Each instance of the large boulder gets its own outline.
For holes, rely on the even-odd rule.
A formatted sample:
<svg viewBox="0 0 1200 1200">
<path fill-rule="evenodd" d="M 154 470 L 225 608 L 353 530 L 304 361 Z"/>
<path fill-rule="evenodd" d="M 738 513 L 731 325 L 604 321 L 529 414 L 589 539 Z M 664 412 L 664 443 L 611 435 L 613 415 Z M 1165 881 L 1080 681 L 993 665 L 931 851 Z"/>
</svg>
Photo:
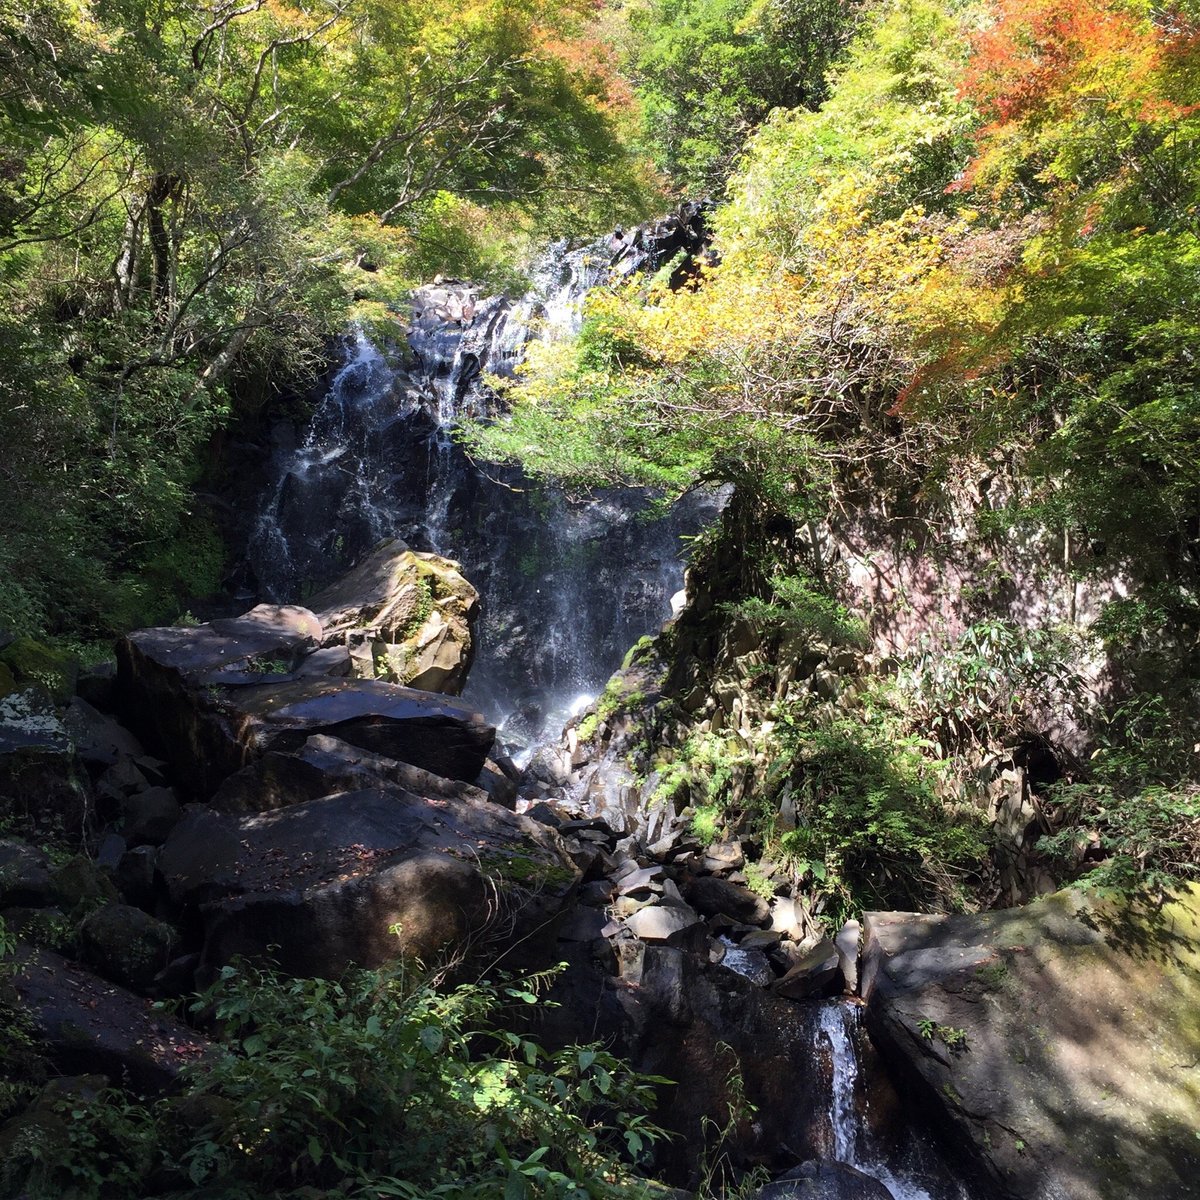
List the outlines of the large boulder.
<svg viewBox="0 0 1200 1200">
<path fill-rule="evenodd" d="M 310 606 L 323 625 L 323 646 L 347 645 L 357 651 L 351 655 L 353 673 L 371 678 L 382 678 L 419 689 L 456 695 L 462 692 L 474 654 L 473 628 L 479 613 L 479 593 L 461 574 L 456 563 L 433 554 L 416 552 L 397 539 L 381 542 L 354 570 L 311 599 Z"/>
<path fill-rule="evenodd" d="M 401 789 L 378 787 L 304 802 L 278 811 L 235 818 L 198 806 L 190 809 L 163 849 L 157 864 L 176 903 L 201 913 L 206 935 L 205 961 L 215 966 L 239 954 L 269 957 L 291 972 L 334 977 L 351 964 L 374 966 L 402 954 L 432 963 L 469 954 L 493 958 L 517 946 L 514 961 L 536 961 L 553 943 L 555 922 L 579 876 L 554 832 L 491 803 L 419 796 Z"/>
<path fill-rule="evenodd" d="M 158 973 L 167 965 L 176 936 L 172 928 L 138 908 L 125 904 L 113 903 L 94 911 L 83 922 L 80 928 L 80 943 L 84 959 L 103 975 L 124 986 L 141 991 L 147 990 Z"/>
<path fill-rule="evenodd" d="M 376 680 L 307 675 L 298 668 L 323 637 L 321 624 L 308 609 L 261 605 L 241 617 L 192 628 L 155 628 L 133 632 L 118 645 L 119 688 L 130 722 L 139 725 L 174 766 L 195 797 L 208 798 L 227 777 L 270 750 L 295 751 L 314 733 L 330 733 L 349 743 L 453 779 L 472 781 L 478 776 L 494 739 L 494 730 L 477 713 L 453 699 Z"/>
<path fill-rule="evenodd" d="M 0 838 L 0 907 L 11 905 L 45 906 L 53 902 L 54 892 L 51 874 L 52 866 L 44 850 L 16 839 Z"/>
<path fill-rule="evenodd" d="M 1014 910 L 975 916 L 928 916 L 897 913 L 869 914 L 865 920 L 862 986 L 871 1034 L 913 1096 L 920 1098 L 951 1144 L 963 1150 L 985 1189 L 1016 1200 L 1126 1200 L 1136 1194 L 1171 1200 L 1194 1196 L 1200 1169 L 1200 888 L 1193 886 L 1163 905 L 1104 902 L 1066 891 Z"/>
<path fill-rule="evenodd" d="M 88 777 L 74 751 L 70 736 L 56 712 L 49 694 L 37 685 L 0 696 L 0 812 L 28 828 L 59 836 L 81 836 L 91 811 Z"/>
<path fill-rule="evenodd" d="M 404 762 L 373 753 L 333 737 L 316 734 L 293 752 L 272 751 L 227 779 L 212 798 L 211 806 L 219 811 L 235 814 L 270 811 L 313 799 L 382 785 L 394 785 L 423 796 L 474 801 L 488 800 L 486 791 L 460 780 L 448 779 Z"/>
<path fill-rule="evenodd" d="M 192 1029 L 155 1010 L 142 998 L 49 951 L 20 948 L 15 956 L 13 972 L 6 982 L 27 1018 L 36 1044 L 61 1074 L 97 1072 L 141 1092 L 163 1092 L 176 1086 L 181 1069 L 188 1063 L 218 1053 L 211 1044 Z"/>
</svg>

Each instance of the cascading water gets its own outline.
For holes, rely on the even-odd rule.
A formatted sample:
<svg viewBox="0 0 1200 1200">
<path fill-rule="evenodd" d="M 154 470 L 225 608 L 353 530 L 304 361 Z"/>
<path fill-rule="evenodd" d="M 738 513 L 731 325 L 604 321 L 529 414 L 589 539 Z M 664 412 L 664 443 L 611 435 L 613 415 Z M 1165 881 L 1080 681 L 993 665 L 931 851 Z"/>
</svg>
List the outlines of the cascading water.
<svg viewBox="0 0 1200 1200">
<path fill-rule="evenodd" d="M 453 440 L 452 427 L 464 414 L 487 414 L 490 397 L 482 376 L 510 374 L 532 338 L 558 338 L 579 328 L 585 294 L 603 281 L 699 251 L 701 215 L 695 210 L 654 226 L 573 250 L 554 246 L 534 271 L 535 286 L 522 298 L 484 297 L 459 281 L 440 281 L 416 292 L 403 344 L 387 355 L 358 328 L 346 335 L 342 361 L 299 444 L 276 454 L 273 477 L 247 552 L 262 593 L 277 602 L 298 602 L 342 572 L 381 538 L 391 536 L 457 560 L 484 598 L 477 653 L 465 696 L 497 723 L 510 747 L 530 744 L 562 724 L 579 695 L 598 691 L 631 644 L 669 616 L 669 597 L 682 586 L 681 537 L 698 532 L 717 512 L 712 496 L 690 496 L 666 519 L 646 520 L 649 498 L 637 489 L 614 490 L 582 505 L 552 491 L 532 489 L 516 469 L 478 467 Z"/>
<path fill-rule="evenodd" d="M 816 1020 L 816 1047 L 819 1053 L 823 1042 L 829 1055 L 830 1085 L 827 1113 L 827 1157 L 850 1166 L 884 1184 L 895 1200 L 971 1200 L 961 1185 L 950 1178 L 932 1150 L 911 1128 L 893 1129 L 888 1137 L 875 1136 L 865 1090 L 862 1061 L 867 1044 L 861 1022 L 862 1006 L 853 1002 L 833 1001 L 820 1005 Z"/>
</svg>

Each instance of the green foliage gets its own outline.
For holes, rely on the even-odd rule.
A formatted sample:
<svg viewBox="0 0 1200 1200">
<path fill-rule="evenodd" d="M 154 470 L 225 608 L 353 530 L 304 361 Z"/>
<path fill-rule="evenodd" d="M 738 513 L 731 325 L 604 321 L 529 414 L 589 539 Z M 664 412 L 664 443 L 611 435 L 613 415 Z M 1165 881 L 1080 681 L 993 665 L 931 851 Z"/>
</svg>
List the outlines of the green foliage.
<svg viewBox="0 0 1200 1200">
<path fill-rule="evenodd" d="M 934 789 L 926 765 L 916 748 L 843 717 L 825 727 L 793 722 L 780 739 L 788 752 L 797 827 L 778 836 L 781 850 L 806 880 L 825 918 L 836 925 L 868 908 L 931 911 L 955 910 L 969 903 L 971 877 L 982 869 L 987 850 L 981 813 L 948 807 Z"/>
<path fill-rule="evenodd" d="M 1143 890 L 1160 890 L 1200 875 L 1200 782 L 1197 778 L 1195 729 L 1187 715 L 1189 707 L 1182 696 L 1170 702 L 1158 695 L 1138 695 L 1099 715 L 1097 742 L 1087 778 L 1058 785 L 1051 798 L 1057 809 L 1058 832 L 1041 838 L 1037 847 L 1069 878 L 1086 887 L 1131 893 Z"/>
<path fill-rule="evenodd" d="M 911 727 L 935 743 L 939 753 L 947 757 L 977 744 L 985 747 L 1005 744 L 1019 734 L 1037 713 L 1048 711 L 1083 713 L 1084 685 L 1076 667 L 1080 652 L 1078 640 L 1068 632 L 1035 628 L 1025 630 L 1008 621 L 989 619 L 970 626 L 951 646 L 928 646 L 911 654 L 900 670 L 898 685 Z"/>
<path fill-rule="evenodd" d="M 967 1034 L 964 1029 L 940 1024 L 928 1018 L 923 1018 L 918 1021 L 918 1030 L 922 1038 L 931 1041 L 939 1038 L 952 1053 L 963 1053 L 967 1048 Z"/>
<path fill-rule="evenodd" d="M 754 597 L 722 606 L 730 615 L 743 619 L 760 628 L 778 629 L 788 638 L 802 637 L 817 638 L 833 644 L 847 644 L 860 647 L 866 644 L 867 634 L 864 622 L 827 594 L 811 578 L 804 576 L 775 576 L 770 582 L 771 596 L 769 600 Z"/>
<path fill-rule="evenodd" d="M 428 978 L 402 966 L 352 974 L 340 981 L 287 979 L 258 967 L 228 967 L 192 1009 L 221 1025 L 229 1051 L 193 1070 L 185 1095 L 141 1106 L 115 1090 L 60 1106 L 71 1121 L 52 1138 L 33 1133 L 12 1146 L 3 1168 L 5 1183 L 23 1187 L 33 1200 L 68 1194 L 81 1200 L 145 1194 L 153 1170 L 156 1188 L 182 1188 L 225 1197 L 356 1196 L 482 1200 L 487 1198 L 620 1197 L 641 1194 L 630 1165 L 643 1157 L 661 1132 L 645 1117 L 657 1079 L 638 1076 L 599 1046 L 573 1046 L 553 1054 L 497 1023 L 506 1006 L 535 1005 L 546 976 L 497 985 L 475 984 L 440 993 Z"/>
<path fill-rule="evenodd" d="M 286 389 L 302 388 L 320 366 L 326 339 L 353 311 L 379 322 L 410 281 L 436 270 L 510 279 L 536 239 L 645 212 L 655 189 L 629 150 L 630 99 L 587 39 L 587 20 L 571 0 L 513 4 L 443 0 L 416 9 L 392 0 L 294 6 L 88 5 L 69 0 L 37 0 L 0 15 L 0 425 L 9 452 L 0 479 L 7 534 L 0 544 L 0 627 L 94 638 L 174 615 L 189 597 L 208 595 L 219 582 L 223 552 L 209 523 L 193 513 L 193 495 L 217 432 Z"/>
<path fill-rule="evenodd" d="M 848 6 L 826 0 L 654 0 L 632 18 L 637 41 L 632 69 L 644 108 L 648 139 L 659 165 L 692 194 L 719 194 L 748 136 L 774 107 L 814 106 L 824 96 L 824 72 L 845 41 L 854 10 Z"/>
</svg>

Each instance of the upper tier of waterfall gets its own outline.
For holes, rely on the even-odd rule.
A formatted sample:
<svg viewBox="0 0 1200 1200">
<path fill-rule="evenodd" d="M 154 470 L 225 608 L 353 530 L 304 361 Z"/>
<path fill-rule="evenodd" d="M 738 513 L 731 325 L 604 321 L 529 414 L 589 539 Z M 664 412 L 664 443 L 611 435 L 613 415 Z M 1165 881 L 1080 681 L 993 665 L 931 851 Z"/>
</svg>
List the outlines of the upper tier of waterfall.
<svg viewBox="0 0 1200 1200">
<path fill-rule="evenodd" d="M 515 469 L 474 463 L 454 441 L 451 430 L 463 415 L 487 414 L 495 402 L 483 376 L 511 374 L 531 340 L 561 338 L 579 329 L 586 293 L 611 279 L 693 260 L 703 245 L 702 214 L 694 205 L 666 221 L 576 248 L 552 246 L 533 270 L 533 287 L 523 297 L 486 296 L 466 282 L 440 279 L 414 293 L 403 343 L 386 352 L 357 327 L 344 335 L 341 362 L 297 445 L 277 452 L 247 554 L 263 595 L 278 602 L 297 602 L 339 574 L 382 537 L 392 536 L 459 561 L 484 598 L 478 649 L 466 695 L 499 724 L 506 741 L 528 744 L 562 721 L 580 695 L 598 690 L 631 644 L 670 616 L 669 597 L 683 585 L 682 540 L 713 518 L 718 503 L 712 495 L 690 495 L 667 516 L 648 520 L 650 497 L 638 489 L 612 490 L 579 504 L 552 490 L 535 488 Z"/>
</svg>

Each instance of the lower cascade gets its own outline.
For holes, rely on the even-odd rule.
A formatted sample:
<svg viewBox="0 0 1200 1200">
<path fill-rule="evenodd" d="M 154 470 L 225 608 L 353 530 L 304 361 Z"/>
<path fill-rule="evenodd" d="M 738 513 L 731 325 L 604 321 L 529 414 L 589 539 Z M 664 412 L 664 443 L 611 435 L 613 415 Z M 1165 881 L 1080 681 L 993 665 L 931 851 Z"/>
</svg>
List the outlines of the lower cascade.
<svg viewBox="0 0 1200 1200">
<path fill-rule="evenodd" d="M 819 1054 L 827 1047 L 830 1075 L 828 1116 L 829 1138 L 828 1157 L 882 1183 L 893 1200 L 972 1200 L 966 1188 L 949 1178 L 927 1136 L 907 1125 L 889 1130 L 886 1136 L 877 1136 L 871 1121 L 870 1083 L 865 1079 L 861 1059 L 868 1045 L 862 1023 L 862 1007 L 859 1003 L 835 1000 L 820 1005 L 816 1023 L 817 1039 L 813 1049 Z M 879 1063 L 870 1056 L 868 1069 L 879 1071 Z"/>
</svg>

